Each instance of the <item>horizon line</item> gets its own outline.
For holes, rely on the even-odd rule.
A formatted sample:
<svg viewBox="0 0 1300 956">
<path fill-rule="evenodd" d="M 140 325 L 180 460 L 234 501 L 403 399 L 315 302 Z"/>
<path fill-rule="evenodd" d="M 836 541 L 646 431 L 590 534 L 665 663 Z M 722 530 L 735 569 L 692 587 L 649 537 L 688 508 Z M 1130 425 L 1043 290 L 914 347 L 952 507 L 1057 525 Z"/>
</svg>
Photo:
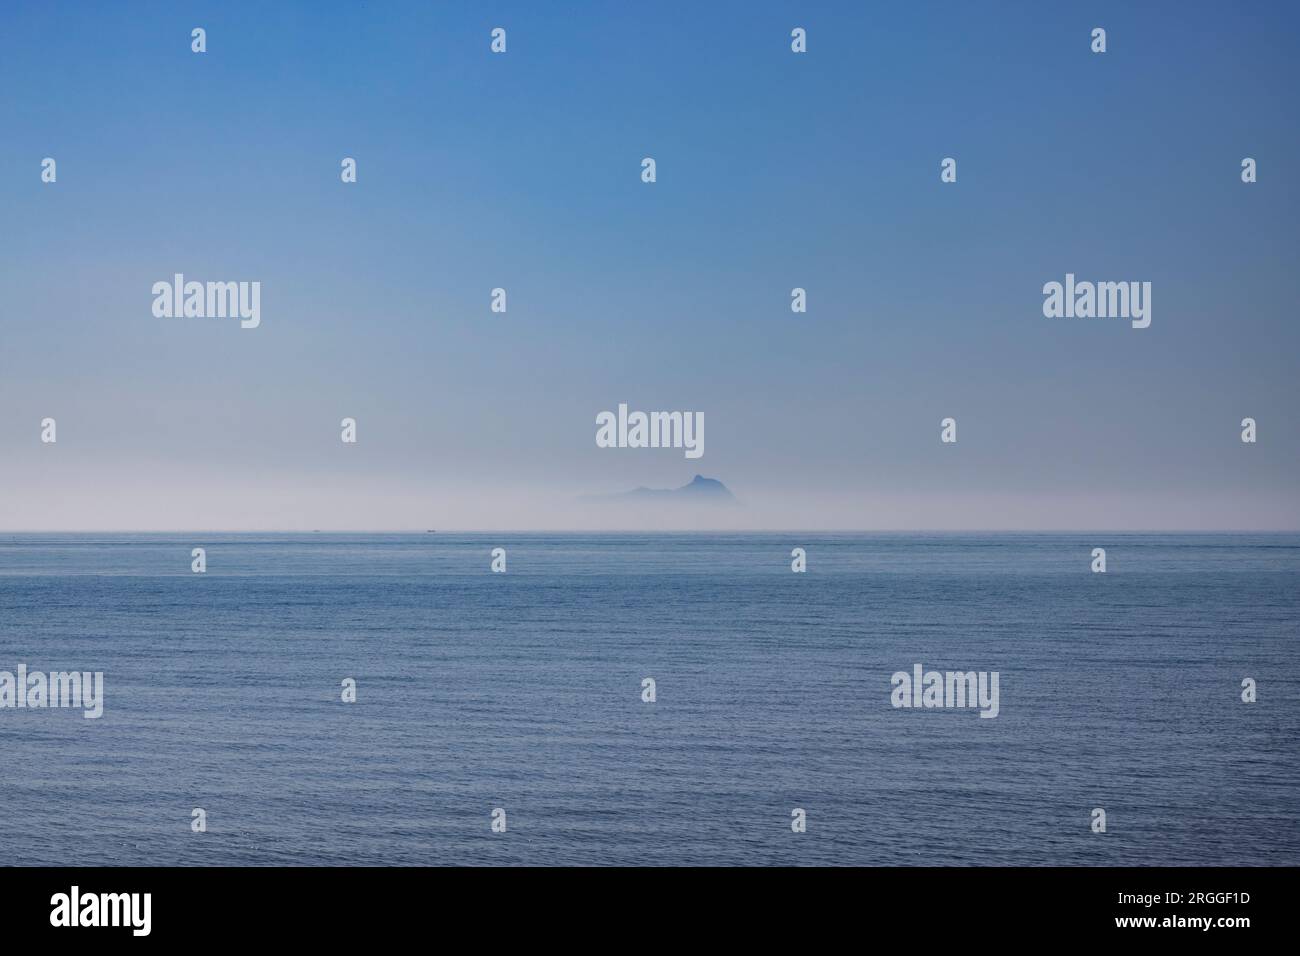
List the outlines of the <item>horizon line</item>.
<svg viewBox="0 0 1300 956">
<path fill-rule="evenodd" d="M 344 534 L 389 534 L 412 535 L 443 534 L 729 534 L 911 534 L 916 535 L 1039 534 L 1300 534 L 1300 528 L 1266 529 L 1218 528 L 1155 528 L 1133 529 L 1101 528 L 1058 528 L 1024 529 L 1007 528 L 937 529 L 920 528 L 902 529 L 878 528 L 816 529 L 804 527 L 782 527 L 743 529 L 709 528 L 685 529 L 651 529 L 631 527 L 598 529 L 566 528 L 526 528 L 358 529 L 354 528 L 288 529 L 150 528 L 116 529 L 0 529 L 0 535 L 109 534 L 273 534 L 277 535 Z"/>
</svg>

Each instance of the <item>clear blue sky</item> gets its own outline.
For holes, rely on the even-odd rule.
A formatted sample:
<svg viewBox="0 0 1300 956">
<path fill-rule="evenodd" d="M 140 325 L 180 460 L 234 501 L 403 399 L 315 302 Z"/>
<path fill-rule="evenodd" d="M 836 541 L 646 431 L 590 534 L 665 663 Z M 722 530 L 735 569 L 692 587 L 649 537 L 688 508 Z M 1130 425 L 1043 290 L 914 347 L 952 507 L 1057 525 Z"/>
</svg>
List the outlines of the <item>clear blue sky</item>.
<svg viewBox="0 0 1300 956">
<path fill-rule="evenodd" d="M 565 527 L 588 521 L 575 496 L 717 476 L 748 504 L 736 521 L 763 528 L 1300 528 L 1299 336 L 1295 308 L 1300 7 L 1287 3 L 618 3 L 214 3 L 5 3 L 0 37 L 0 483 L 0 528 L 282 528 Z M 706 455 L 595 448 L 595 414 L 618 406 L 705 412 Z M 194 279 L 261 281 L 262 324 L 154 318 L 150 286 L 178 271 Z M 1041 286 L 1070 272 L 1083 279 L 1151 281 L 1153 324 L 1044 318 Z M 939 444 L 939 420 L 958 419 L 958 445 Z M 358 445 L 338 441 L 343 416 L 359 420 Z M 40 444 L 39 421 L 58 419 L 58 445 Z M 489 291 L 508 289 L 508 314 L 489 313 Z M 1259 444 L 1239 442 L 1244 416 L 1258 419 Z M 357 158 L 359 183 L 339 182 L 342 157 Z M 808 289 L 808 314 L 788 310 L 793 286 Z M 508 53 L 489 53 L 489 30 L 508 30 Z M 958 183 L 939 183 L 939 161 L 957 158 Z M 807 28 L 809 53 L 790 53 L 792 27 Z M 1089 52 L 1092 27 L 1108 30 L 1108 53 Z M 1259 182 L 1240 182 L 1242 157 L 1258 159 Z M 658 183 L 640 182 L 641 157 L 657 159 Z M 207 28 L 208 53 L 190 52 L 192 27 Z M 40 183 L 43 157 L 58 160 L 58 183 Z"/>
</svg>

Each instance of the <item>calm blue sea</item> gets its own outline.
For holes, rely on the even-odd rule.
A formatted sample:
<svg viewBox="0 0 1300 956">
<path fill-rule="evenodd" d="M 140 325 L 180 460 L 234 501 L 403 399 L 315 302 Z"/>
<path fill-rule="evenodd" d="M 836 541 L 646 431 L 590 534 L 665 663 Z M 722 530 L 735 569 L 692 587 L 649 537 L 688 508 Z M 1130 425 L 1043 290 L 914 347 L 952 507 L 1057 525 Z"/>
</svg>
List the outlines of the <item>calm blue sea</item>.
<svg viewBox="0 0 1300 956">
<path fill-rule="evenodd" d="M 118 534 L 112 535 L 0 535 L 0 669 L 104 671 L 104 717 L 86 721 L 79 710 L 0 709 L 0 863 L 38 864 L 1300 864 L 1300 535 L 1223 535 Z M 934 669 L 1000 672 L 1000 716 L 981 720 L 975 710 L 893 709 L 889 677 L 918 663 Z M 507 548 L 508 573 L 489 572 L 491 548 Z M 808 573 L 790 573 L 791 548 L 807 549 Z M 1093 547 L 1107 548 L 1107 574 L 1089 572 Z M 207 573 L 191 573 L 191 548 L 207 548 Z M 1106 808 L 1107 833 L 1090 833 L 1091 808 Z M 1241 702 L 1242 678 L 1258 681 L 1258 703 Z M 206 809 L 208 832 L 191 833 L 193 808 Z M 358 703 L 343 704 L 340 683 L 357 680 Z M 657 702 L 641 702 L 642 678 L 656 679 Z M 794 807 L 807 810 L 807 833 L 791 832 Z M 504 807 L 508 832 L 492 833 L 490 813 Z"/>
</svg>

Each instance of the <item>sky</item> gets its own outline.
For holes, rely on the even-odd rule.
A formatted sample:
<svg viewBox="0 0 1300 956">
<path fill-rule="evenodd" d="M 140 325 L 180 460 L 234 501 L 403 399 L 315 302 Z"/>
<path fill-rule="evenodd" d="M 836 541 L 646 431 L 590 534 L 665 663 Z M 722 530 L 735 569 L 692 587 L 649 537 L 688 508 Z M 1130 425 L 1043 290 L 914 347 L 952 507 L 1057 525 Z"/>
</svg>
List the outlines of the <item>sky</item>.
<svg viewBox="0 0 1300 956">
<path fill-rule="evenodd" d="M 0 18 L 0 530 L 374 530 L 671 527 L 851 529 L 1300 529 L 1300 337 L 1294 313 L 1300 198 L 1289 162 L 1300 153 L 1294 94 L 1300 87 L 1300 8 L 1288 3 L 276 3 L 6 3 Z M 596 447 L 596 414 L 619 407 L 703 412 L 706 452 Z M 1070 274 L 1091 281 L 1150 281 L 1153 322 L 1044 317 L 1042 285 Z M 192 280 L 261 282 L 261 323 L 154 316 L 152 286 L 180 272 Z M 591 507 L 581 496 L 684 485 L 697 473 L 724 481 L 742 506 L 689 516 Z M 1241 182 L 1242 157 L 1257 159 L 1258 182 Z M 940 420 L 957 420 L 957 443 L 940 442 Z M 792 28 L 807 29 L 807 53 L 790 51 Z M 807 289 L 807 313 L 790 311 L 792 288 Z M 1240 441 L 1242 418 L 1257 420 L 1258 442 Z M 357 183 L 340 181 L 342 158 L 357 160 Z M 957 182 L 939 181 L 943 158 L 957 159 Z M 357 443 L 340 441 L 342 418 L 357 420 Z M 492 28 L 506 29 L 506 53 L 490 52 Z M 207 30 L 207 52 L 191 52 L 192 28 Z M 507 289 L 507 312 L 489 311 L 495 287 Z M 57 443 L 40 441 L 44 418 L 57 420 Z M 641 182 L 642 158 L 655 158 L 657 182 Z M 41 182 L 43 158 L 57 160 L 57 182 Z M 1089 49 L 1097 26 L 1108 31 L 1104 55 Z"/>
</svg>

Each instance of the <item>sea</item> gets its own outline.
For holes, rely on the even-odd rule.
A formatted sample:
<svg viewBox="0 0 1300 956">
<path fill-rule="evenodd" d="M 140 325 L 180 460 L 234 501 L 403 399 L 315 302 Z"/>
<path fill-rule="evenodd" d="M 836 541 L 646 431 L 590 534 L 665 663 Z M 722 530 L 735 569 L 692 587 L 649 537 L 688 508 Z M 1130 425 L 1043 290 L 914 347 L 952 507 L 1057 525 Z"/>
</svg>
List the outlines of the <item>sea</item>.
<svg viewBox="0 0 1300 956">
<path fill-rule="evenodd" d="M 0 862 L 11 865 L 1300 865 L 1300 536 L 1287 534 L 570 534 L 397 534 L 0 534 L 0 670 L 103 672 L 103 714 L 94 720 L 75 708 L 0 707 Z M 998 716 L 984 719 L 975 707 L 895 707 L 893 674 L 932 670 L 999 674 Z M 1106 572 L 1093 572 L 1093 549 L 1106 550 Z M 205 549 L 206 571 L 192 571 L 194 548 Z M 806 572 L 792 572 L 795 548 L 806 553 Z M 495 548 L 504 549 L 505 573 L 491 570 Z"/>
</svg>

